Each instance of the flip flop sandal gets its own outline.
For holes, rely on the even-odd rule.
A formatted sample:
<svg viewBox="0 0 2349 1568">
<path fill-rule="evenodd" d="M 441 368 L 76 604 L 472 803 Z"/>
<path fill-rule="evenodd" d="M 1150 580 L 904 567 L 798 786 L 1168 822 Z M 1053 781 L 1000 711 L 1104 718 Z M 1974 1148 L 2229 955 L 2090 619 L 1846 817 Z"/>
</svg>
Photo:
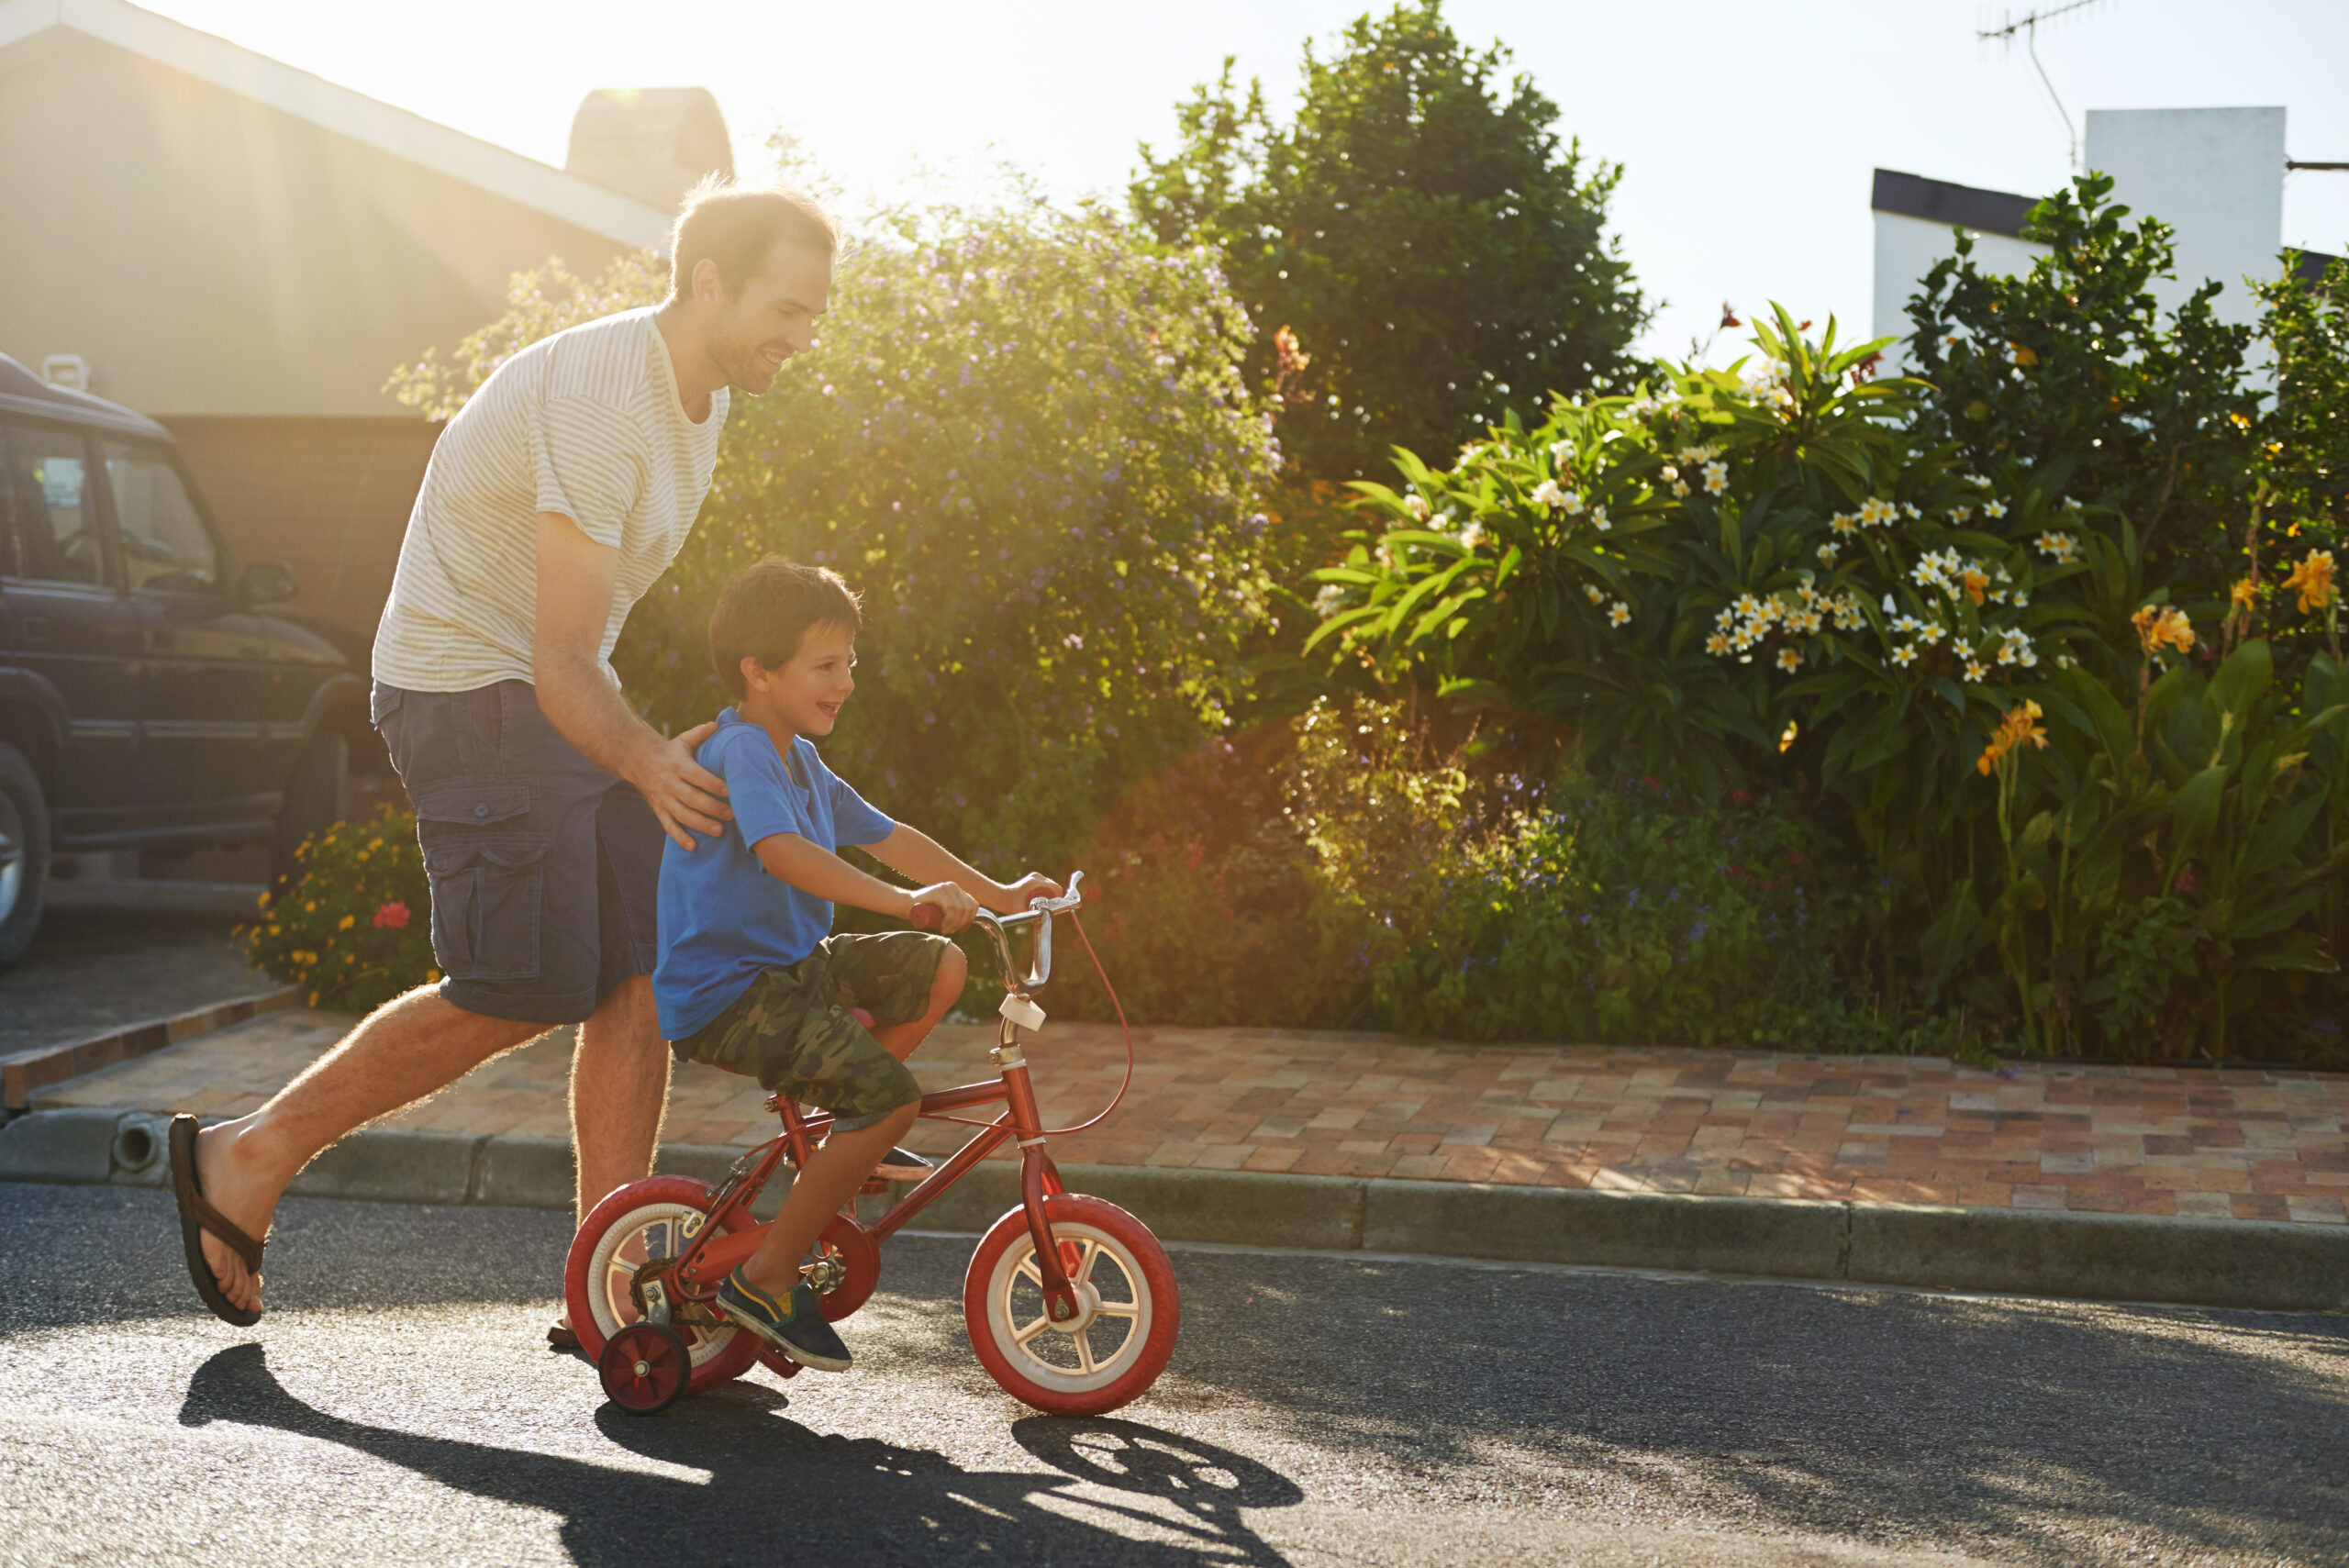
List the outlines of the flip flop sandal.
<svg viewBox="0 0 2349 1568">
<path fill-rule="evenodd" d="M 208 1230 L 231 1249 L 257 1276 L 261 1270 L 265 1243 L 254 1240 L 210 1204 L 202 1194 L 195 1171 L 195 1153 L 198 1122 L 193 1115 L 175 1115 L 169 1125 L 168 1146 L 172 1181 L 177 1201 L 185 1254 L 190 1274 L 200 1296 L 215 1316 L 234 1326 L 246 1329 L 260 1322 L 261 1311 L 238 1307 L 226 1296 L 203 1252 L 201 1235 Z"/>
</svg>

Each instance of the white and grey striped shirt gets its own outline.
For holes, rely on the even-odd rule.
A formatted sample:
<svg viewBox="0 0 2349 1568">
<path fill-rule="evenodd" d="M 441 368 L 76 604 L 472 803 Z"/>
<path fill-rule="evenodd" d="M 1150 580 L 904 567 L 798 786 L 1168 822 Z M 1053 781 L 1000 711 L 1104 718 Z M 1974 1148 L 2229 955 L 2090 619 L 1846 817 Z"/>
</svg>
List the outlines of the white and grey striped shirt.
<svg viewBox="0 0 2349 1568">
<path fill-rule="evenodd" d="M 373 674 L 387 684 L 418 691 L 463 692 L 507 679 L 531 680 L 535 619 L 537 514 L 551 511 L 571 517 L 591 539 L 619 550 L 614 594 L 598 655 L 610 679 L 609 655 L 630 611 L 681 548 L 709 486 L 729 394 L 718 389 L 708 417 L 697 425 L 685 417 L 667 350 L 648 306 L 574 327 L 529 347 L 497 368 L 451 422 L 436 447 L 406 532 L 394 584 L 373 646 Z"/>
</svg>

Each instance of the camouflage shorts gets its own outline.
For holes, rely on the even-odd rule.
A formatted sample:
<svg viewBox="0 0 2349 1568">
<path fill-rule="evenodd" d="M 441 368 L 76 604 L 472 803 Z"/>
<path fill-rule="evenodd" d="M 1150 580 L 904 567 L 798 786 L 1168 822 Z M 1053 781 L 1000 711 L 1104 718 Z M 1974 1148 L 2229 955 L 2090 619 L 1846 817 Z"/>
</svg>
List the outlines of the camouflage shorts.
<svg viewBox="0 0 2349 1568">
<path fill-rule="evenodd" d="M 863 1006 L 884 1027 L 918 1018 L 925 1013 L 947 938 L 902 930 L 877 935 L 835 934 L 796 964 L 766 970 L 711 1024 L 672 1048 L 677 1057 L 753 1075 L 764 1088 L 834 1113 L 841 1131 L 869 1126 L 921 1096 L 914 1076 L 845 1009 Z"/>
</svg>

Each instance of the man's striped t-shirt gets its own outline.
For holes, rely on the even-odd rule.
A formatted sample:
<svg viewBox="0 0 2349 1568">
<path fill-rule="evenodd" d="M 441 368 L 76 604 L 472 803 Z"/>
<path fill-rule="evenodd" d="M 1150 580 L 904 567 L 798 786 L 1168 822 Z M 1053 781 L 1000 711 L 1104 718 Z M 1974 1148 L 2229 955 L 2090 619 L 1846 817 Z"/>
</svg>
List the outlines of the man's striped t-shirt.
<svg viewBox="0 0 2349 1568">
<path fill-rule="evenodd" d="M 668 351 L 649 307 L 608 317 L 554 335 L 520 351 L 495 370 L 448 426 L 437 444 L 406 532 L 392 592 L 373 645 L 374 678 L 410 691 L 456 692 L 532 676 L 538 513 L 567 515 L 594 541 L 618 550 L 615 588 L 598 657 L 614 683 L 608 658 L 632 607 L 674 559 L 708 490 L 729 398 L 726 388 L 716 392 L 708 416 L 697 424 L 686 417 Z"/>
</svg>

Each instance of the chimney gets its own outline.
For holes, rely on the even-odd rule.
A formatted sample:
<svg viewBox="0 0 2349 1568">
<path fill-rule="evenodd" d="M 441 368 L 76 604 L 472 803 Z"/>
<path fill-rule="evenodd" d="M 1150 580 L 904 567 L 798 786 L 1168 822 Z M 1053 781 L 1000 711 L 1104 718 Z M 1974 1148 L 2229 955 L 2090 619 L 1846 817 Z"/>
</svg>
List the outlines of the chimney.
<svg viewBox="0 0 2349 1568">
<path fill-rule="evenodd" d="M 709 172 L 734 173 L 728 129 L 715 97 L 704 88 L 607 88 L 589 93 L 572 123 L 565 171 L 661 211 L 674 212 L 686 191 Z"/>
</svg>

